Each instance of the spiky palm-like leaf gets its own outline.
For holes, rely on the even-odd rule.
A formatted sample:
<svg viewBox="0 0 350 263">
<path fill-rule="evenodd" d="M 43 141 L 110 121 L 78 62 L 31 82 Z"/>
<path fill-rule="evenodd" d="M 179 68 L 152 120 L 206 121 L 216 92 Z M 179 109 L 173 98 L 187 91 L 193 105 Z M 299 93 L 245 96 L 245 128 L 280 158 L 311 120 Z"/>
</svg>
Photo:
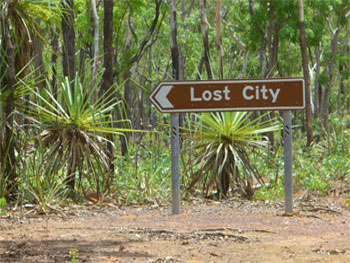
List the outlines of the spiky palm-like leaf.
<svg viewBox="0 0 350 263">
<path fill-rule="evenodd" d="M 95 103 L 91 103 L 92 97 L 97 87 L 98 83 L 91 90 L 89 85 L 83 85 L 80 80 L 77 74 L 73 84 L 71 84 L 67 77 L 61 86 L 63 97 L 63 104 L 56 99 L 50 89 L 38 91 L 28 87 L 35 97 L 35 101 L 29 100 L 18 106 L 22 111 L 24 116 L 28 119 L 38 128 L 43 131 L 40 134 L 40 143 L 47 148 L 46 158 L 47 160 L 47 168 L 53 172 L 64 165 L 67 169 L 68 175 L 73 174 L 78 170 L 82 175 L 84 166 L 85 165 L 93 171 L 96 188 L 100 189 L 98 175 L 100 171 L 107 170 L 109 160 L 106 153 L 106 141 L 104 133 L 122 135 L 122 132 L 135 131 L 131 129 L 114 128 L 116 123 L 125 122 L 130 122 L 127 120 L 113 120 L 112 115 L 113 109 L 121 103 L 117 101 L 116 90 L 116 86 L 113 87 L 98 99 Z"/>
<path fill-rule="evenodd" d="M 197 153 L 194 159 L 194 164 L 198 166 L 198 170 L 194 175 L 190 184 L 190 188 L 200 181 L 202 181 L 206 196 L 213 185 L 220 196 L 225 196 L 230 188 L 240 190 L 246 197 L 251 198 L 253 191 L 251 184 L 252 180 L 263 184 L 263 181 L 253 163 L 249 158 L 248 151 L 253 147 L 263 148 L 265 149 L 269 147 L 268 139 L 264 135 L 264 133 L 279 130 L 280 126 L 277 118 L 264 121 L 262 120 L 267 113 L 254 120 L 250 119 L 252 113 L 240 112 L 217 113 L 203 114 L 199 116 L 202 126 L 198 129 L 194 130 L 194 140 L 199 143 L 195 148 Z M 191 127 L 198 126 L 198 124 Z"/>
<path fill-rule="evenodd" d="M 16 71 L 18 72 L 26 66 L 33 56 L 33 49 L 32 45 L 33 41 L 32 37 L 38 37 L 45 43 L 45 38 L 40 33 L 40 21 L 49 22 L 52 20 L 58 20 L 62 11 L 60 7 L 61 1 L 55 0 L 19 0 L 17 1 L 10 1 L 9 8 L 11 12 L 9 17 L 4 19 L 11 30 L 11 36 L 17 45 L 16 58 Z M 0 0 L 0 5 L 2 11 L 8 3 L 8 0 Z M 2 36 L 2 26 L 0 26 L 0 41 Z M 1 11 L 0 16 L 2 17 L 3 13 Z"/>
</svg>

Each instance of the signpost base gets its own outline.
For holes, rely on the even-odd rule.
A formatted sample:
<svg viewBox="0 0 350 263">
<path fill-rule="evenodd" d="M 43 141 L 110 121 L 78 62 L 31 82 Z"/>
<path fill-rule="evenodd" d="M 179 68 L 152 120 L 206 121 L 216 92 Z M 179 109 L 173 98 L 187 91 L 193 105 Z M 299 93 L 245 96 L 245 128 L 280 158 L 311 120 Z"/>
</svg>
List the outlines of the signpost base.
<svg viewBox="0 0 350 263">
<path fill-rule="evenodd" d="M 284 112 L 283 113 L 283 125 L 284 153 L 284 171 L 285 193 L 285 213 L 291 213 L 293 210 L 293 188 L 292 169 L 293 171 L 292 164 L 293 163 L 292 156 L 292 116 L 291 111 L 286 111 Z"/>
<path fill-rule="evenodd" d="M 175 214 L 180 214 L 180 172 L 179 157 L 180 153 L 179 140 L 179 115 L 178 113 L 174 113 L 172 114 L 171 115 L 171 160 L 172 182 L 172 213 Z"/>
</svg>

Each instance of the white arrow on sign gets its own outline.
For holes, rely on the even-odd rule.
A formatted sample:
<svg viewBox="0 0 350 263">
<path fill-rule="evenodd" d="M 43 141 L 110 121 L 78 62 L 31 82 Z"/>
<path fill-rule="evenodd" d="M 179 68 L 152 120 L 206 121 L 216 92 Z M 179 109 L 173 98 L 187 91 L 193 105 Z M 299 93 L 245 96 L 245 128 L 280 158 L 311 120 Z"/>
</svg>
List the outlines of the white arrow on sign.
<svg viewBox="0 0 350 263">
<path fill-rule="evenodd" d="M 167 96 L 170 92 L 173 87 L 174 86 L 162 86 L 159 91 L 156 95 L 155 98 L 156 100 L 162 108 L 174 108 L 174 105 L 168 100 Z"/>
</svg>

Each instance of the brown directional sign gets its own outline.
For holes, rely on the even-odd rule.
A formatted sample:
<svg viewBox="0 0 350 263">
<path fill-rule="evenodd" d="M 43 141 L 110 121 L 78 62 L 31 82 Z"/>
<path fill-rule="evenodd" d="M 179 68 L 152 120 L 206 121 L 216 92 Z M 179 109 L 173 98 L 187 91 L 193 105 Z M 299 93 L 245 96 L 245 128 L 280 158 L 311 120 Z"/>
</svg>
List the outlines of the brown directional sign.
<svg viewBox="0 0 350 263">
<path fill-rule="evenodd" d="M 280 110 L 299 110 L 305 108 L 305 93 L 304 80 L 301 78 L 290 78 L 286 79 L 257 79 L 235 80 L 217 80 L 195 81 L 173 81 L 161 82 L 152 92 L 149 98 L 159 111 L 165 113 L 188 112 L 203 112 L 226 111 Z"/>
</svg>

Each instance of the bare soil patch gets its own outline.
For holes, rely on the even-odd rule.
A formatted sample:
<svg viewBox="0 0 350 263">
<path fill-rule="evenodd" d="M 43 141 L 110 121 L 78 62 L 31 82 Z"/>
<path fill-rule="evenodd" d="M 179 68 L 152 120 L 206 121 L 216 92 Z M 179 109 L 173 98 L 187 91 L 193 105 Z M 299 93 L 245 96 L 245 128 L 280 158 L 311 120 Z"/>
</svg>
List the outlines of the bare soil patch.
<svg viewBox="0 0 350 263">
<path fill-rule="evenodd" d="M 146 262 L 154 263 L 171 262 L 201 263 L 224 262 L 350 262 L 350 211 L 342 197 L 313 198 L 304 195 L 295 201 L 295 213 L 285 216 L 283 202 L 253 202 L 234 200 L 229 200 L 222 202 L 196 200 L 182 203 L 182 213 L 178 215 L 171 215 L 170 205 L 162 206 L 119 207 L 105 204 L 69 208 L 62 209 L 60 214 L 40 215 L 28 211 L 26 215 L 16 212 L 0 217 L 0 263 L 20 262 L 27 263 L 60 262 Z"/>
</svg>

